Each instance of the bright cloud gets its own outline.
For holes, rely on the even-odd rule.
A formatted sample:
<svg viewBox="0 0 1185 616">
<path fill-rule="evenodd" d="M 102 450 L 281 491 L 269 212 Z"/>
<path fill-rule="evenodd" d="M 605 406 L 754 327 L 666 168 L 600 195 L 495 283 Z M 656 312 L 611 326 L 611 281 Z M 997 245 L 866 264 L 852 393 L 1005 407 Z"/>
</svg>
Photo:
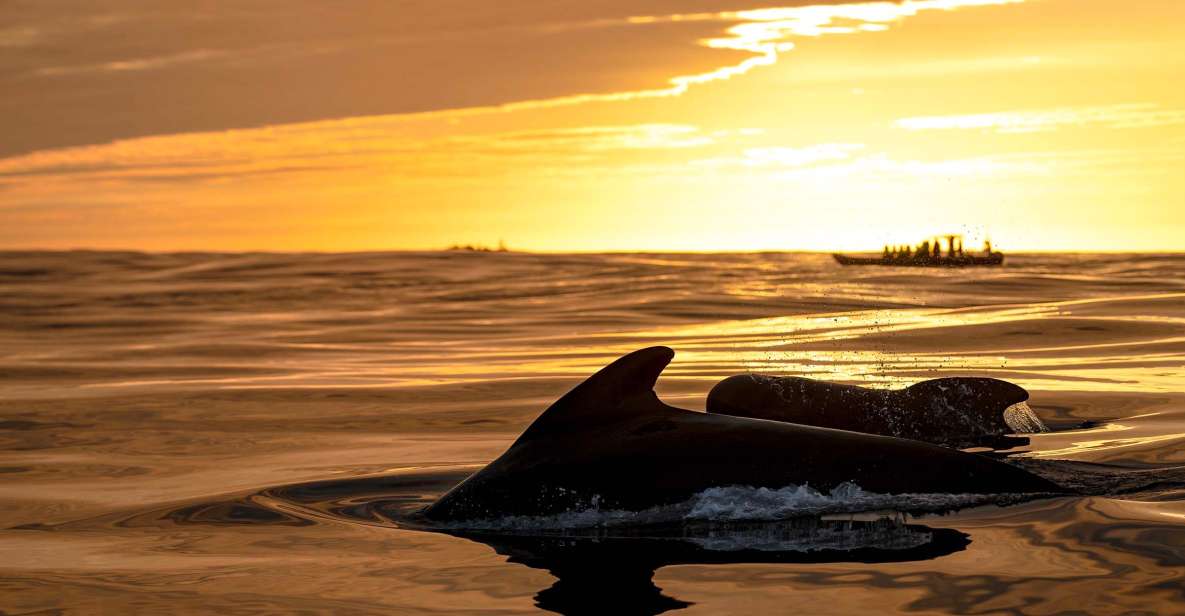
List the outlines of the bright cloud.
<svg viewBox="0 0 1185 616">
<path fill-rule="evenodd" d="M 671 77 L 669 87 L 645 90 L 598 94 L 583 94 L 536 101 L 526 101 L 502 105 L 497 108 L 511 110 L 604 101 L 617 101 L 682 95 L 693 85 L 722 80 L 745 74 L 755 68 L 775 64 L 780 54 L 795 49 L 791 37 L 808 37 L 885 30 L 888 24 L 924 11 L 943 10 L 948 11 L 966 7 L 1018 4 L 1026 0 L 912 0 L 901 3 L 879 2 L 825 5 L 723 12 L 630 17 L 626 22 L 637 25 L 676 22 L 703 21 L 741 22 L 728 28 L 725 36 L 706 39 L 700 43 L 711 48 L 750 52 L 756 55 L 733 65 L 727 65 L 708 72 Z M 854 25 L 842 25 L 851 22 L 858 22 Z"/>
<path fill-rule="evenodd" d="M 980 114 L 927 116 L 904 118 L 896 121 L 895 126 L 909 130 L 985 130 L 1003 133 L 1023 133 L 1053 130 L 1060 127 L 1093 125 L 1116 129 L 1129 128 L 1143 128 L 1185 124 L 1185 109 L 1165 109 L 1151 103 L 1139 103 L 1089 107 L 1070 107 L 1040 110 L 1011 111 Z"/>
<path fill-rule="evenodd" d="M 366 123 L 357 119 L 220 132 L 149 137 L 117 141 L 111 144 L 49 150 L 0 160 L 0 186 L 56 179 L 106 178 L 123 180 L 184 177 L 239 176 L 333 169 L 359 171 L 396 168 L 408 173 L 423 173 L 434 168 L 453 168 L 477 158 L 498 159 L 502 165 L 521 164 L 524 158 L 535 158 L 552 165 L 570 162 L 593 165 L 598 155 L 635 151 L 679 150 L 704 147 L 754 134 L 751 129 L 707 131 L 689 125 L 673 124 L 579 127 L 425 139 L 402 139 L 388 122 Z M 335 149 L 333 143 L 349 145 Z"/>
<path fill-rule="evenodd" d="M 732 166 L 765 167 L 801 167 L 819 163 L 850 159 L 853 153 L 862 150 L 865 146 L 861 144 L 835 143 L 826 143 L 800 147 L 784 147 L 780 146 L 745 148 L 740 156 L 721 157 L 697 161 L 697 164 L 719 167 Z"/>
</svg>

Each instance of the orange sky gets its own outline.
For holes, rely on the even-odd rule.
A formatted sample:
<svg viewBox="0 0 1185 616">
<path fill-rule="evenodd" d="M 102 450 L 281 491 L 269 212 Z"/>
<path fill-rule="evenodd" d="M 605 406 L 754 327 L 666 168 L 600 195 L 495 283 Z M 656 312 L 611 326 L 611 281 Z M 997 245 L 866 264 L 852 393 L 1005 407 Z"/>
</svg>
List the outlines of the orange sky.
<svg viewBox="0 0 1185 616">
<path fill-rule="evenodd" d="M 1177 0 L 926 0 L 856 4 L 720 0 L 437 2 L 208 1 L 199 5 L 121 0 L 105 3 L 49 3 L 21 0 L 0 21 L 0 127 L 0 247 L 272 250 L 418 249 L 473 242 L 539 250 L 671 250 L 870 249 L 950 231 L 991 238 L 1004 250 L 1183 250 L 1185 231 L 1185 3 Z"/>
</svg>

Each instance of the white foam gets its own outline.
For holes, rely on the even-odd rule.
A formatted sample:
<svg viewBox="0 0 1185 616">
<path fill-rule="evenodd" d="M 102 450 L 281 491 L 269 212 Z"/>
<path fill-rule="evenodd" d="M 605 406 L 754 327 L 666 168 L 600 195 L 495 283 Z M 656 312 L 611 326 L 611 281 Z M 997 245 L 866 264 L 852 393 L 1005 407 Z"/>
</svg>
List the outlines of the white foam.
<svg viewBox="0 0 1185 616">
<path fill-rule="evenodd" d="M 753 527 L 736 528 L 734 524 L 723 528 L 712 527 L 703 533 L 682 537 L 703 549 L 718 552 L 751 551 L 790 552 L 810 552 L 824 550 L 837 550 L 848 551 L 867 548 L 886 549 L 909 549 L 929 543 L 934 536 L 931 532 L 908 527 L 900 520 L 882 518 L 876 521 L 857 524 L 838 522 L 818 522 L 799 524 L 792 522 L 769 522 Z"/>
<path fill-rule="evenodd" d="M 856 484 L 847 482 L 825 494 L 807 485 L 792 485 L 777 489 L 737 485 L 708 488 L 685 502 L 638 511 L 603 509 L 596 506 L 545 516 L 512 516 L 456 521 L 445 524 L 448 528 L 516 531 L 559 529 L 583 529 L 632 526 L 677 522 L 716 522 L 773 521 L 830 514 L 877 512 L 940 512 L 991 503 L 1019 500 L 1020 496 L 1003 494 L 880 494 L 865 491 Z"/>
<path fill-rule="evenodd" d="M 1006 408 L 1003 414 L 1004 421 L 1014 433 L 1021 434 L 1041 433 L 1049 432 L 1049 429 L 1029 406 L 1026 402 L 1022 401 Z"/>
<path fill-rule="evenodd" d="M 748 486 L 733 486 L 710 488 L 692 498 L 693 505 L 687 516 L 688 519 L 722 521 L 759 520 L 773 520 L 838 513 L 856 513 L 874 511 L 934 511 L 955 509 L 997 500 L 995 495 L 961 494 L 906 494 L 888 495 L 865 491 L 854 483 L 844 482 L 825 495 L 807 485 L 799 486 L 792 485 L 779 489 L 755 488 Z"/>
</svg>

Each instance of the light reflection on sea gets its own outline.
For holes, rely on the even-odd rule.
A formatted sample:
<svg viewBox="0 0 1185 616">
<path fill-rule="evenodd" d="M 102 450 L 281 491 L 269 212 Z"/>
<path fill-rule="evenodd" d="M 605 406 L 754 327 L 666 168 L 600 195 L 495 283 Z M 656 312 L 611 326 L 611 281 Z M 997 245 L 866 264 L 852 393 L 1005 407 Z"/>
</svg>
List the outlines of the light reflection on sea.
<svg viewBox="0 0 1185 616">
<path fill-rule="evenodd" d="M 561 255 L 437 253 L 246 255 L 75 252 L 0 254 L 0 611 L 15 613 L 60 609 L 70 613 L 289 612 L 339 613 L 528 612 L 556 579 L 544 570 L 507 562 L 507 546 L 405 529 L 343 515 L 371 502 L 361 492 L 302 502 L 282 486 L 380 477 L 415 477 L 406 506 L 427 502 L 450 483 L 498 454 L 540 410 L 589 373 L 626 351 L 653 344 L 672 345 L 678 354 L 657 388 L 666 401 L 696 410 L 713 383 L 733 373 L 759 371 L 894 387 L 937 375 L 982 375 L 1010 379 L 1033 391 L 1032 406 L 1057 432 L 1035 436 L 1018 453 L 1038 463 L 1057 457 L 1143 469 L 1183 465 L 1185 432 L 1185 257 L 1168 255 L 1021 255 L 999 269 L 952 271 L 837 267 L 825 254 Z M 965 532 L 969 545 L 902 562 L 703 562 L 703 555 L 670 554 L 654 572 L 654 585 L 693 614 L 801 612 L 1053 613 L 1065 610 L 1168 613 L 1185 598 L 1185 514 L 1178 485 L 1161 477 L 1156 485 L 1131 494 L 1058 499 L 915 520 L 929 528 Z"/>
</svg>

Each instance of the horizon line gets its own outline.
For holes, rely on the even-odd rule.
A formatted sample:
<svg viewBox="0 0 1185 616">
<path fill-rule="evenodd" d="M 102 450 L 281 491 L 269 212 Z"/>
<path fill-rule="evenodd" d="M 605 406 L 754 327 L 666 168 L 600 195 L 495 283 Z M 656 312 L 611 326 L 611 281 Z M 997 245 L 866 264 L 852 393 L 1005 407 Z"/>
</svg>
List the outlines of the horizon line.
<svg viewBox="0 0 1185 616">
<path fill-rule="evenodd" d="M 834 249 L 720 249 L 695 250 L 677 249 L 585 249 L 563 250 L 532 249 L 482 250 L 453 249 L 449 247 L 431 248 L 377 248 L 355 249 L 283 249 L 253 248 L 225 249 L 215 248 L 193 249 L 160 249 L 93 247 L 82 246 L 65 248 L 35 247 L 0 248 L 0 254 L 29 253 L 116 253 L 169 254 L 351 254 L 430 253 L 526 254 L 553 255 L 583 254 L 590 255 L 635 254 L 799 254 L 828 255 L 840 253 L 880 253 L 881 249 L 852 250 Z M 1016 249 L 1005 254 L 1015 255 L 1084 254 L 1119 255 L 1131 254 L 1185 255 L 1185 249 L 1179 248 L 1123 248 L 1119 249 Z"/>
</svg>

